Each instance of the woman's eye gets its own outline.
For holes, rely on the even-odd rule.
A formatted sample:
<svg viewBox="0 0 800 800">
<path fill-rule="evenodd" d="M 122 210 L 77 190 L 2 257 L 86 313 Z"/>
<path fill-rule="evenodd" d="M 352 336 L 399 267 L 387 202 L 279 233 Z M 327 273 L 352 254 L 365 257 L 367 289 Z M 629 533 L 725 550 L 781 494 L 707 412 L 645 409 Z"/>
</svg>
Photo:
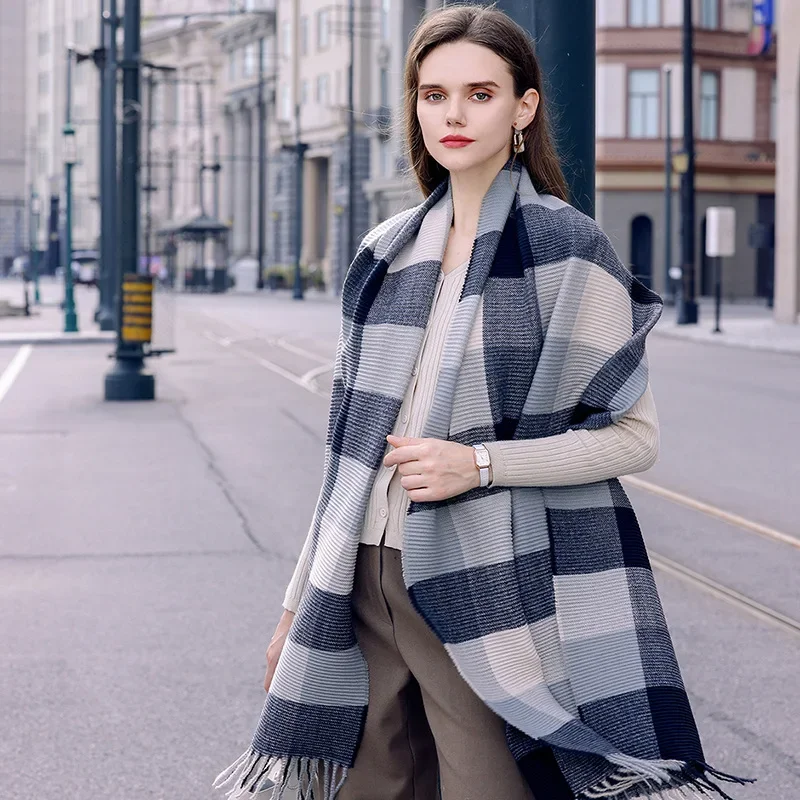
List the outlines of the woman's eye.
<svg viewBox="0 0 800 800">
<path fill-rule="evenodd" d="M 491 97 L 488 93 L 482 92 L 476 92 L 474 96 L 475 96 L 477 99 L 478 95 L 482 95 L 484 98 L 488 99 Z M 485 100 L 481 100 L 480 102 L 485 102 Z"/>
<path fill-rule="evenodd" d="M 426 96 L 426 99 L 429 100 L 436 98 L 434 97 L 439 97 L 443 96 L 442 94 L 437 92 L 434 92 Z"/>
</svg>

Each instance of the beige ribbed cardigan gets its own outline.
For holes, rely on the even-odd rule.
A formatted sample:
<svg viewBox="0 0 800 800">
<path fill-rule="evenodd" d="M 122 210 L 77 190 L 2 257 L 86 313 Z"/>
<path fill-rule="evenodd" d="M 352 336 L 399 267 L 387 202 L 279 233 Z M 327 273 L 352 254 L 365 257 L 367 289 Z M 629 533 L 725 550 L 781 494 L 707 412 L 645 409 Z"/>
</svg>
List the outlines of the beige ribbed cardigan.
<svg viewBox="0 0 800 800">
<path fill-rule="evenodd" d="M 659 446 L 658 421 L 650 386 L 624 418 L 600 430 L 577 430 L 541 439 L 493 442 L 486 442 L 492 461 L 493 485 L 514 486 L 557 486 L 590 483 L 646 470 L 656 462 Z M 447 273 L 441 273 L 419 357 L 392 433 L 399 436 L 420 437 L 431 406 L 448 326 L 463 286 L 468 261 Z M 409 502 L 396 468 L 381 467 L 373 486 L 363 524 L 361 543 L 379 545 L 383 539 L 386 546 L 401 549 L 403 525 Z M 291 611 L 297 609 L 308 579 L 310 568 L 311 533 L 309 533 L 284 598 L 283 607 Z"/>
</svg>

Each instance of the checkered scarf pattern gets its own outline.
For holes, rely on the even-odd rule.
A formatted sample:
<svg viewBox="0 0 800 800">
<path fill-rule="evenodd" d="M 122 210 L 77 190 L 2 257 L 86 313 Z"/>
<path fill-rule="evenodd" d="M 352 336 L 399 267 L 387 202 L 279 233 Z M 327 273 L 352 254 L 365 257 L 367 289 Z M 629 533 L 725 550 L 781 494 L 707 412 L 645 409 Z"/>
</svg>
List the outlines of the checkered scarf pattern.
<svg viewBox="0 0 800 800">
<path fill-rule="evenodd" d="M 636 517 L 618 479 L 554 488 L 477 488 L 443 502 L 411 504 L 404 531 L 404 577 L 413 604 L 436 634 L 468 684 L 507 724 L 507 743 L 538 800 L 728 796 L 709 778 L 745 782 L 706 765 Z M 365 508 L 424 336 L 453 214 L 451 186 L 445 181 L 423 204 L 397 215 L 368 234 L 349 270 L 343 291 L 343 321 L 336 362 L 322 488 L 314 515 L 311 576 L 284 648 L 250 748 L 216 780 L 234 798 L 270 785 L 275 799 L 298 783 L 300 798 L 334 799 L 356 757 L 368 706 L 369 671 L 354 634 L 351 613 L 353 577 Z M 447 336 L 432 409 L 422 435 L 469 445 L 492 440 L 539 438 L 575 429 L 597 429 L 618 421 L 641 397 L 649 381 L 644 339 L 661 314 L 661 298 L 631 277 L 596 224 L 567 204 L 535 190 L 527 170 L 510 160 L 499 173 L 484 199 L 465 284 Z"/>
</svg>

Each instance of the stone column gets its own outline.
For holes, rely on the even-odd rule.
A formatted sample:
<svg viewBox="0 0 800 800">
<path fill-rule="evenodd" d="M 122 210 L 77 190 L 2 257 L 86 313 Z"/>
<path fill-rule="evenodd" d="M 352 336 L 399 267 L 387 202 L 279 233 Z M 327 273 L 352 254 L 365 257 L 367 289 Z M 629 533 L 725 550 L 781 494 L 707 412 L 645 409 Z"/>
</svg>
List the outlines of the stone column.
<svg viewBox="0 0 800 800">
<path fill-rule="evenodd" d="M 241 258 L 249 253 L 250 176 L 249 171 L 250 139 L 250 116 L 248 110 L 242 106 L 238 110 L 234 116 L 235 122 L 235 177 L 233 205 L 234 209 L 234 229 L 233 236 L 235 258 Z"/>
<path fill-rule="evenodd" d="M 251 147 L 249 168 L 251 193 L 250 214 L 250 253 L 257 258 L 258 246 L 258 194 L 259 190 L 258 179 L 258 172 L 259 166 L 258 159 L 259 113 L 257 103 L 251 105 Z"/>
<path fill-rule="evenodd" d="M 224 120 L 224 132 L 222 164 L 222 186 L 221 221 L 230 223 L 233 219 L 234 215 L 235 182 L 236 178 L 235 172 L 236 158 L 234 115 L 229 107 L 225 109 Z"/>
<path fill-rule="evenodd" d="M 800 6 L 796 0 L 779 0 L 778 20 L 780 28 L 777 52 L 778 80 L 778 124 L 776 154 L 776 232 L 775 321 L 791 324 L 800 323 L 800 227 L 797 222 L 800 217 Z"/>
</svg>

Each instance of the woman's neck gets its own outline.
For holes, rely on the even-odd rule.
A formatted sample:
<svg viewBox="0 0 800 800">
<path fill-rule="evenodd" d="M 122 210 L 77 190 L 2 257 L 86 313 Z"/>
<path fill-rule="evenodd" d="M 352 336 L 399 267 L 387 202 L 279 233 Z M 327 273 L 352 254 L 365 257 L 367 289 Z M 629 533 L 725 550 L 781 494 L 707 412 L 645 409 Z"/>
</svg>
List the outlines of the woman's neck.
<svg viewBox="0 0 800 800">
<path fill-rule="evenodd" d="M 509 157 L 504 152 L 495 157 L 469 170 L 454 172 L 450 172 L 450 177 L 453 205 L 453 227 L 456 236 L 474 239 L 477 231 L 481 208 L 484 197 L 499 172 L 505 164 Z"/>
</svg>

